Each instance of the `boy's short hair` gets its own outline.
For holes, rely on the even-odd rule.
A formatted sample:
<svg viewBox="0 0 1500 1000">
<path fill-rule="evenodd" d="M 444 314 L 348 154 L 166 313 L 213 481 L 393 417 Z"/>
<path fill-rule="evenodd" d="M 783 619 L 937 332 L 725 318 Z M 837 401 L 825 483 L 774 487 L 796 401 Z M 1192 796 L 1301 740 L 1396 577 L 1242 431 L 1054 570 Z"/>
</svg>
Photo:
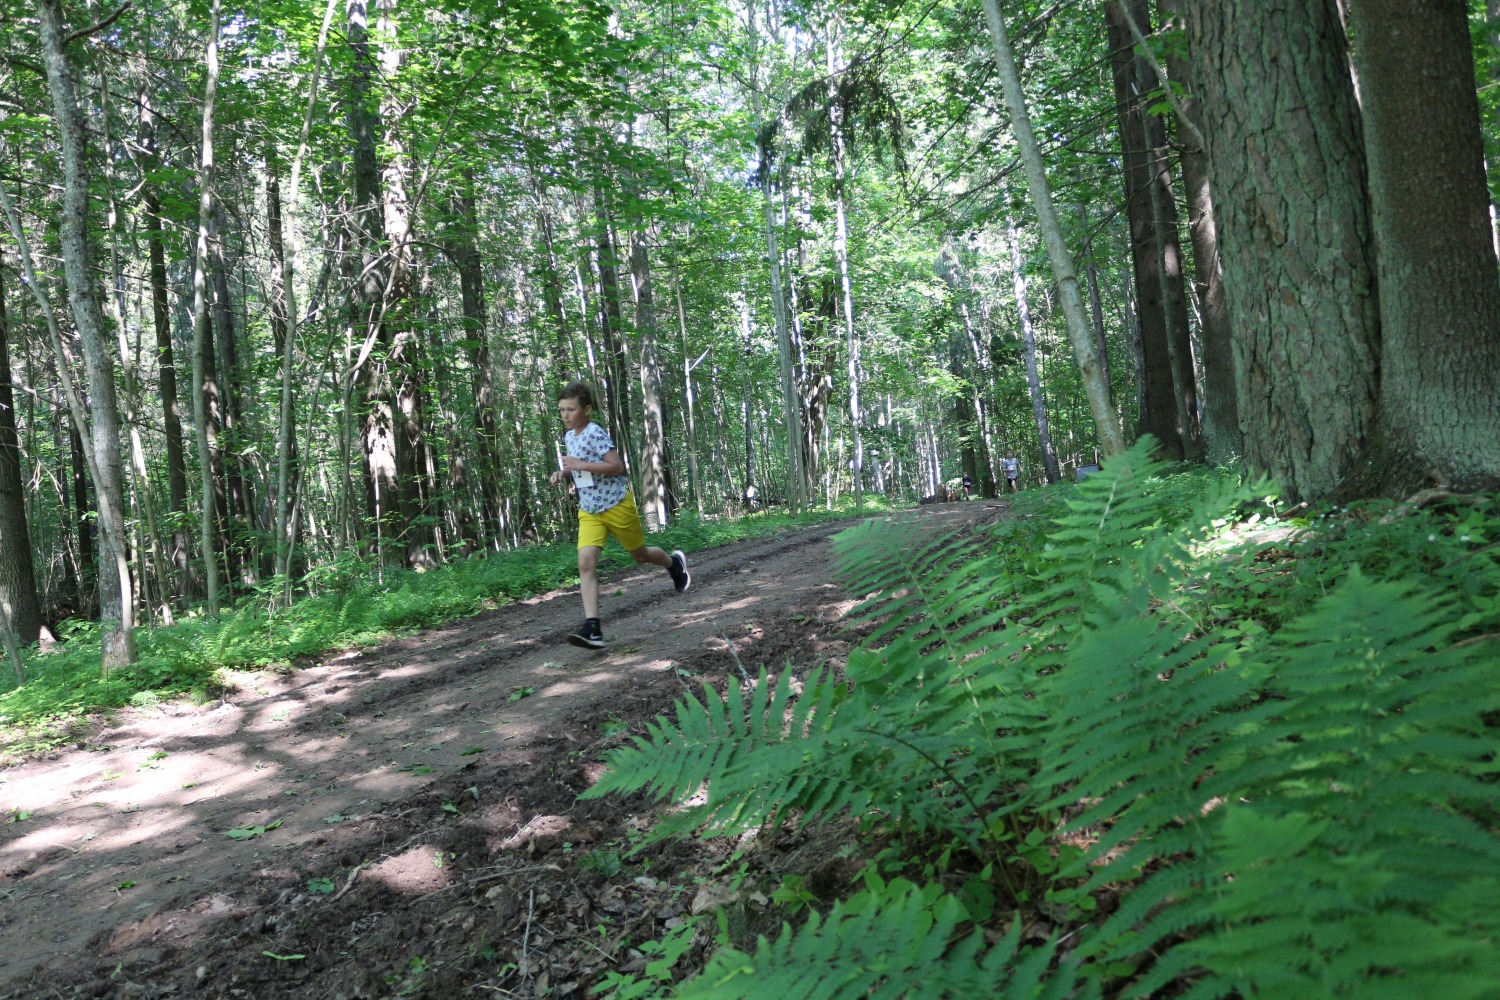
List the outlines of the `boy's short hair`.
<svg viewBox="0 0 1500 1000">
<path fill-rule="evenodd" d="M 574 381 L 567 384 L 558 396 L 559 401 L 569 399 L 577 401 L 580 407 L 597 408 L 592 387 L 587 383 L 580 381 Z"/>
</svg>

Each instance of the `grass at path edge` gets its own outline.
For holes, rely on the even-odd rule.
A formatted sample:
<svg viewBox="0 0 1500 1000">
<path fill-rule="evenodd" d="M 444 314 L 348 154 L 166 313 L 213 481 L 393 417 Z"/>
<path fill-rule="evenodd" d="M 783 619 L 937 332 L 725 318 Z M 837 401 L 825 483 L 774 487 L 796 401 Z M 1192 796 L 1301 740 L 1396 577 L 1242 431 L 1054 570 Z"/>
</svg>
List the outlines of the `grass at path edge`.
<svg viewBox="0 0 1500 1000">
<path fill-rule="evenodd" d="M 11 677 L 0 696 L 0 765 L 10 756 L 42 751 L 82 736 L 81 718 L 91 712 L 127 705 L 146 705 L 186 694 L 203 701 L 221 686 L 221 669 L 289 668 L 297 659 L 379 642 L 475 614 L 577 582 L 575 541 L 566 540 L 457 560 L 428 571 L 386 570 L 382 581 L 367 563 L 354 559 L 316 571 L 311 583 L 319 592 L 271 615 L 265 597 L 245 596 L 213 622 L 194 612 L 169 628 L 137 629 L 139 661 L 128 669 L 101 676 L 97 623 L 75 623 L 56 650 L 44 655 L 33 647 L 24 654 L 28 682 L 18 688 Z M 718 521 L 686 515 L 668 529 L 648 535 L 648 542 L 670 550 L 699 551 L 813 525 L 881 513 L 889 509 L 875 496 L 858 515 L 851 504 L 794 517 L 775 510 Z M 633 564 L 617 544 L 608 545 L 600 569 L 608 572 Z"/>
</svg>

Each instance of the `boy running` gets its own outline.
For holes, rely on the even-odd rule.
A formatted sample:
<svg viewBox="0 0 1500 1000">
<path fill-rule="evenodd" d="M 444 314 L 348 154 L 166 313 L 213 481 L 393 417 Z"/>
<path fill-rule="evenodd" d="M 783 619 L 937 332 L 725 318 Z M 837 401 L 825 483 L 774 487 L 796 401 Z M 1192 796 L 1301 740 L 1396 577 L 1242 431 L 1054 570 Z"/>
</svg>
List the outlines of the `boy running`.
<svg viewBox="0 0 1500 1000">
<path fill-rule="evenodd" d="M 608 432 L 591 420 L 594 404 L 592 389 L 582 382 L 572 382 L 565 387 L 559 398 L 559 414 L 566 427 L 564 469 L 551 473 L 550 482 L 555 486 L 571 473 L 577 492 L 579 508 L 578 562 L 581 594 L 586 618 L 583 624 L 566 637 L 571 644 L 585 648 L 600 649 L 605 645 L 599 618 L 598 560 L 608 535 L 612 534 L 638 564 L 648 562 L 667 569 L 678 592 L 687 591 L 691 578 L 684 553 L 676 549 L 670 555 L 660 548 L 647 546 L 623 462 Z"/>
</svg>

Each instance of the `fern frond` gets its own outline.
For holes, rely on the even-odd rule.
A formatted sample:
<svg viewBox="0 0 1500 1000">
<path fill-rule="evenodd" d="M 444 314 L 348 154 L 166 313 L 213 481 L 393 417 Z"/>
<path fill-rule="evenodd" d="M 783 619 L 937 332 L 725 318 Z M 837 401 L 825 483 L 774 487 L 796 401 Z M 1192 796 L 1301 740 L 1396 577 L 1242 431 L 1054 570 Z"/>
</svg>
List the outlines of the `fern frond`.
<svg viewBox="0 0 1500 1000">
<path fill-rule="evenodd" d="M 701 975 L 678 988 L 679 1000 L 896 1000 L 920 997 L 924 1000 L 1062 1000 L 1073 995 L 1076 977 L 1068 963 L 1053 972 L 1056 944 L 1022 950 L 1020 925 L 987 950 L 980 931 L 957 937 L 957 927 L 967 919 L 963 905 L 936 886 L 923 889 L 898 880 L 878 891 L 862 893 L 835 908 L 823 919 L 814 913 L 800 929 L 785 926 L 774 943 L 762 937 L 753 955 L 726 948 L 718 952 Z"/>
</svg>

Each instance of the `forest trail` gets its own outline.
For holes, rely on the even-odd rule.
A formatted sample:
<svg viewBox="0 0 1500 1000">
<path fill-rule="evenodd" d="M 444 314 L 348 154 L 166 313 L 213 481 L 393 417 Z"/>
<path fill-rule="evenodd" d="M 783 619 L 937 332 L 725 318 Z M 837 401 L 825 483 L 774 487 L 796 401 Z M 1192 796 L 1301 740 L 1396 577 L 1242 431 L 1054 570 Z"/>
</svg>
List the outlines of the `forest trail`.
<svg viewBox="0 0 1500 1000">
<path fill-rule="evenodd" d="M 259 974 L 280 978 L 275 995 L 365 996 L 359 983 L 340 993 L 327 980 L 371 975 L 391 957 L 312 940 L 307 912 L 320 933 L 342 942 L 372 913 L 383 918 L 401 963 L 430 924 L 390 912 L 462 885 L 484 866 L 504 873 L 506 858 L 539 858 L 568 842 L 607 844 L 644 824 L 622 814 L 619 801 L 574 803 L 600 751 L 669 706 L 698 677 L 736 671 L 726 638 L 746 667 L 842 663 L 848 648 L 839 620 L 855 602 L 835 584 L 828 540 L 843 524 L 818 526 L 702 552 L 693 557 L 694 587 L 678 596 L 662 571 L 630 569 L 604 579 L 602 611 L 611 648 L 601 653 L 573 648 L 563 638 L 582 616 L 575 589 L 557 591 L 360 652 L 343 653 L 288 675 L 233 673 L 235 692 L 203 707 L 179 703 L 118 711 L 86 744 L 0 774 L 0 803 L 32 815 L 0 827 L 0 998 L 51 996 L 57 986 L 93 984 L 83 995 L 151 996 L 174 984 L 196 988 L 205 976 L 253 984 Z M 956 531 L 998 518 L 1007 505 L 1001 501 L 926 507 L 915 513 L 939 530 Z M 350 869 L 371 861 L 345 893 L 308 894 L 308 879 L 329 878 L 344 890 Z M 309 957 L 293 964 L 262 956 L 291 950 Z M 301 907 L 297 931 L 276 910 Z M 265 832 L 234 840 L 225 831 L 257 829 Z M 111 993 L 128 981 L 146 992 Z"/>
</svg>

